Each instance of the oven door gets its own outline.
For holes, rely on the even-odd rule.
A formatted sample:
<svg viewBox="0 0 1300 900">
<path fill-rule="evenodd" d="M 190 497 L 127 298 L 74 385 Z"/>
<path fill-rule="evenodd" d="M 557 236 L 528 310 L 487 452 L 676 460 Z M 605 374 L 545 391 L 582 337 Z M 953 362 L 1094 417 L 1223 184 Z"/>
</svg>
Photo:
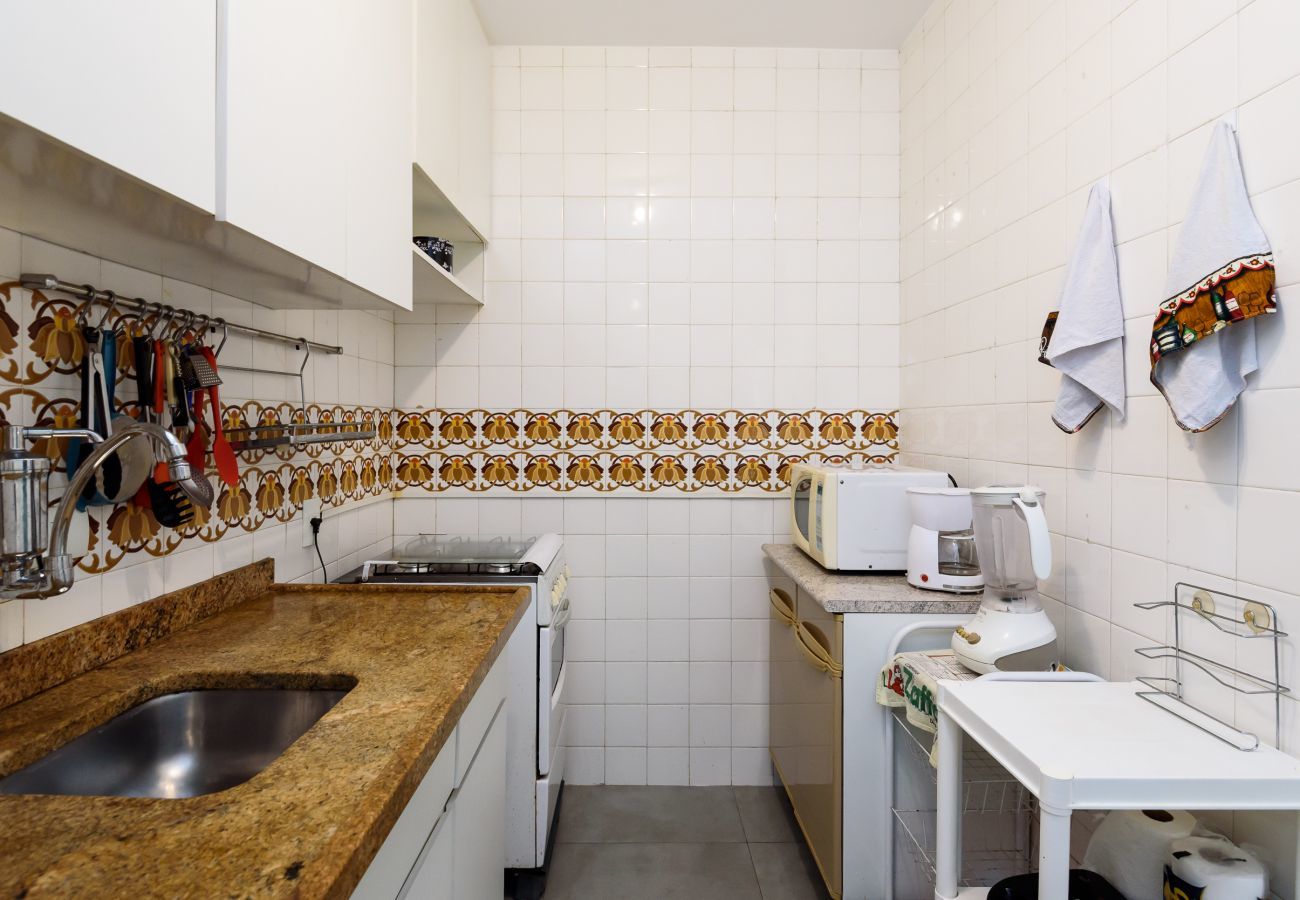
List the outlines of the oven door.
<svg viewBox="0 0 1300 900">
<path fill-rule="evenodd" d="M 835 510 L 833 478 L 827 478 L 826 473 L 804 465 L 796 465 L 791 474 L 791 535 L 794 544 L 819 563 L 828 568 L 834 568 L 834 520 Z"/>
<path fill-rule="evenodd" d="M 544 776 L 548 774 L 561 739 L 566 710 L 565 693 L 567 670 L 565 663 L 565 639 L 571 612 L 570 600 L 566 594 L 556 608 L 549 625 L 538 629 L 539 638 L 538 743 L 538 773 Z"/>
</svg>

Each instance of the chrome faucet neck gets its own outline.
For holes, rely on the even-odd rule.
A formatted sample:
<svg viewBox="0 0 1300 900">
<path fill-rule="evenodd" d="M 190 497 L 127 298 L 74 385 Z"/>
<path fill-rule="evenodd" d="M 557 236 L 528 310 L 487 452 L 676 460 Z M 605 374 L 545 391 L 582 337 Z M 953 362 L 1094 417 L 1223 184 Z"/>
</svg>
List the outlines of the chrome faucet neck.
<svg viewBox="0 0 1300 900">
<path fill-rule="evenodd" d="M 67 552 L 68 537 L 78 498 L 108 457 L 132 437 L 145 434 L 154 443 L 156 459 L 167 464 L 170 477 L 178 481 L 187 481 L 191 476 L 185 447 L 174 434 L 155 423 L 135 421 L 116 429 L 107 439 L 89 429 L 31 428 L 4 425 L 0 437 L 0 456 L 31 462 L 16 477 L 23 479 L 21 491 L 5 491 L 6 499 L 12 493 L 23 502 L 7 503 L 4 513 L 4 586 L 0 596 L 31 598 L 48 597 L 66 592 L 72 585 L 75 575 L 75 561 Z M 26 452 L 25 440 L 55 437 L 77 437 L 98 444 L 74 472 L 55 511 L 47 545 L 45 540 L 46 514 L 44 501 L 49 461 Z M 19 536 L 19 552 L 9 553 L 10 536 Z M 35 566 L 43 561 L 43 575 L 37 573 Z"/>
</svg>

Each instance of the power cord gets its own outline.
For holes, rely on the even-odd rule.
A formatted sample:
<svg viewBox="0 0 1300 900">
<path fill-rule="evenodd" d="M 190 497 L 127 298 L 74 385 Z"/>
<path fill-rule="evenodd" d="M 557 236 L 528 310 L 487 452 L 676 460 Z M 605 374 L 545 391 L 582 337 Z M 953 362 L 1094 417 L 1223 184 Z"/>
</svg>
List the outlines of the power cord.
<svg viewBox="0 0 1300 900">
<path fill-rule="evenodd" d="M 309 524 L 312 530 L 313 540 L 313 545 L 315 549 L 322 568 L 322 583 L 328 583 L 327 571 L 319 545 L 318 541 L 320 530 L 323 520 L 323 516 L 317 516 L 309 519 Z"/>
</svg>

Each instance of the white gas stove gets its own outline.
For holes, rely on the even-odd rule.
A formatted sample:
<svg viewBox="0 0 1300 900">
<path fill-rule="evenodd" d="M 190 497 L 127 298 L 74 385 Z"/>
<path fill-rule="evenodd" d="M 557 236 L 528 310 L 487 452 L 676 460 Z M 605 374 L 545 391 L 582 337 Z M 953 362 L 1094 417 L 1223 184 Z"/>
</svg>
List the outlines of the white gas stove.
<svg viewBox="0 0 1300 900">
<path fill-rule="evenodd" d="M 561 538 L 555 534 L 491 537 L 428 534 L 418 536 L 395 546 L 387 558 L 368 561 L 337 581 L 347 583 L 480 585 L 489 584 L 518 585 L 530 588 L 530 605 L 507 649 L 509 665 L 506 838 L 505 868 L 517 871 L 515 896 L 521 900 L 542 895 L 550 841 L 563 782 L 565 757 L 562 738 L 566 713 L 564 633 L 571 612 L 566 588 L 569 574 Z"/>
</svg>

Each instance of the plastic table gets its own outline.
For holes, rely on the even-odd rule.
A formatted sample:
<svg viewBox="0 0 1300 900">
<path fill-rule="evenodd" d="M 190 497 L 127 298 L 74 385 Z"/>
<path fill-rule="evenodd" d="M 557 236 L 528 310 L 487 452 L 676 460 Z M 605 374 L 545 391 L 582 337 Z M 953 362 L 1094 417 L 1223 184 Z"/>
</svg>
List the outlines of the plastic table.
<svg viewBox="0 0 1300 900">
<path fill-rule="evenodd" d="M 1104 682 L 1084 673 L 998 673 L 968 682 L 940 681 L 938 724 L 938 775 L 935 897 L 939 900 L 972 900 L 986 896 L 988 888 L 959 888 L 963 737 L 975 740 L 1039 800 L 1039 897 L 1043 900 L 1067 900 L 1070 824 L 1073 810 L 1151 809 L 1300 810 L 1300 760 L 1268 746 L 1244 752 L 1144 700 L 1135 693 L 1146 688 L 1136 682 Z"/>
</svg>

